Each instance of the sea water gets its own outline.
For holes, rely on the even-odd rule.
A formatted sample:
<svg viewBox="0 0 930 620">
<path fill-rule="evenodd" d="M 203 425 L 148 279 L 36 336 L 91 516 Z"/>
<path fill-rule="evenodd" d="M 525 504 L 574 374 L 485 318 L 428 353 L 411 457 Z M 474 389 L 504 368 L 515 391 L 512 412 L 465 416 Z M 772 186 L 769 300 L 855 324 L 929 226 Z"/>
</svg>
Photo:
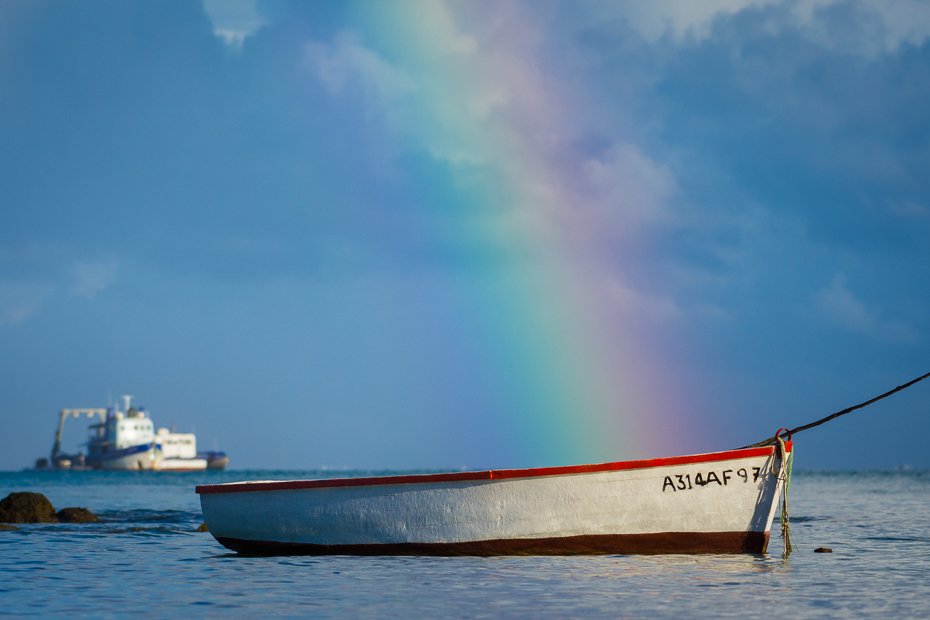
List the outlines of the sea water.
<svg viewBox="0 0 930 620">
<path fill-rule="evenodd" d="M 791 531 L 798 549 L 785 559 L 776 519 L 768 555 L 695 555 L 451 558 L 419 557 L 247 557 L 228 551 L 208 534 L 194 531 L 203 521 L 195 485 L 242 480 L 333 477 L 333 472 L 232 471 L 191 473 L 25 472 L 0 474 L 0 499 L 13 490 L 44 493 L 56 507 L 85 506 L 100 516 L 102 524 L 25 524 L 20 531 L 0 531 L 0 615 L 19 617 L 256 617 L 265 615 L 331 618 L 373 617 L 532 618 L 657 617 L 930 617 L 930 472 L 794 472 L 789 498 Z M 817 547 L 832 547 L 833 553 L 814 553 Z"/>
</svg>

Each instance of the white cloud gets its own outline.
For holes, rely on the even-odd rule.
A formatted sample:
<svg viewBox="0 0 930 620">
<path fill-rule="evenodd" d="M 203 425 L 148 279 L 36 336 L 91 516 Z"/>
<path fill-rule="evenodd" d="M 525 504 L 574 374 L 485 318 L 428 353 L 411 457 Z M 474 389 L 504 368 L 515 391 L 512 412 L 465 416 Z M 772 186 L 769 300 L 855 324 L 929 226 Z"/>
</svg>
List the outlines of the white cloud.
<svg viewBox="0 0 930 620">
<path fill-rule="evenodd" d="M 393 56 L 390 62 L 353 32 L 343 31 L 330 42 L 312 41 L 305 46 L 305 65 L 333 95 L 361 93 L 371 106 L 386 114 L 389 127 L 404 140 L 453 165 L 465 185 L 476 175 L 488 174 L 506 184 L 509 200 L 499 209 L 475 214 L 490 237 L 509 247 L 521 247 L 524 239 L 547 239 L 535 247 L 552 247 L 551 240 L 568 243 L 567 254 L 602 254 L 606 243 L 633 238 L 645 228 L 673 224 L 669 200 L 679 189 L 674 174 L 660 162 L 652 160 L 631 143 L 619 142 L 596 157 L 585 159 L 572 145 L 578 134 L 575 85 L 540 62 L 539 53 L 542 37 L 535 16 L 520 3 L 495 4 L 492 11 L 452 11 L 443 3 L 404 5 L 399 35 L 407 41 L 404 53 Z"/>
<path fill-rule="evenodd" d="M 116 261 L 74 261 L 66 272 L 71 284 L 62 280 L 61 275 L 44 280 L 20 281 L 0 279 L 0 327 L 20 323 L 36 315 L 42 310 L 42 306 L 50 299 L 67 293 L 91 299 L 111 285 L 115 279 L 117 271 Z"/>
<path fill-rule="evenodd" d="M 799 0 L 792 5 L 792 13 L 800 26 L 807 28 L 812 39 L 828 47 L 871 55 L 883 52 L 896 52 L 904 43 L 921 46 L 930 36 L 930 3 L 923 0 L 860 0 L 850 3 L 846 0 Z M 823 11 L 841 4 L 854 7 L 867 16 L 867 28 L 857 33 L 845 33 L 844 39 L 840 39 L 823 21 Z M 848 38 L 850 34 L 854 36 L 853 41 Z"/>
<path fill-rule="evenodd" d="M 405 3 L 407 15 L 415 15 L 421 23 L 429 24 L 429 28 L 422 32 L 421 40 L 433 53 L 442 55 L 471 54 L 477 51 L 478 45 L 477 41 L 473 36 L 460 32 L 454 16 L 445 2 L 430 0 L 409 0 Z"/>
<path fill-rule="evenodd" d="M 253 35 L 267 22 L 256 9 L 256 0 L 203 0 L 203 6 L 214 27 L 214 34 L 224 40 L 226 44 L 240 49 L 246 37 Z"/>
<path fill-rule="evenodd" d="M 349 32 L 341 32 L 332 45 L 312 41 L 306 47 L 305 62 L 333 94 L 340 94 L 350 85 L 360 87 L 370 102 L 385 105 L 416 90 L 416 84 L 407 72 L 390 64 L 372 50 L 364 46 L 356 34 Z"/>
<path fill-rule="evenodd" d="M 846 275 L 837 273 L 829 286 L 815 293 L 814 300 L 819 310 L 828 318 L 849 331 L 888 342 L 912 344 L 917 343 L 918 337 L 914 329 L 907 325 L 898 321 L 881 319 L 879 310 L 870 309 L 847 288 Z"/>
<path fill-rule="evenodd" d="M 926 218 L 930 217 L 930 208 L 913 201 L 904 201 L 906 202 L 892 204 L 890 208 L 890 213 L 901 217 L 912 218 Z"/>
<path fill-rule="evenodd" d="M 7 325 L 19 323 L 38 313 L 45 300 L 53 293 L 54 287 L 50 284 L 38 282 L 17 282 L 6 280 L 0 280 L 0 327 Z"/>
<path fill-rule="evenodd" d="M 671 298 L 647 294 L 626 285 L 614 279 L 610 284 L 609 292 L 613 303 L 622 315 L 646 318 L 655 321 L 668 321 L 680 318 L 682 314 L 682 310 Z"/>
<path fill-rule="evenodd" d="M 71 267 L 71 273 L 74 279 L 74 283 L 71 290 L 73 294 L 85 297 L 89 299 L 106 289 L 114 280 L 117 268 L 116 263 L 112 261 L 106 262 L 89 262 L 75 261 Z"/>
<path fill-rule="evenodd" d="M 710 28 L 713 20 L 721 16 L 733 15 L 748 7 L 773 4 L 776 0 L 706 0 L 697 2 L 692 0 L 629 0 L 625 2 L 607 3 L 596 0 L 591 0 L 583 4 L 592 21 L 605 21 L 624 19 L 645 39 L 654 42 L 667 34 L 671 34 L 677 38 L 687 35 L 699 40 L 707 38 L 710 34 Z"/>
<path fill-rule="evenodd" d="M 583 5 L 586 17 L 582 19 L 589 24 L 623 19 L 644 38 L 653 42 L 669 34 L 676 40 L 704 40 L 710 37 L 714 20 L 731 16 L 750 8 L 776 7 L 787 9 L 783 14 L 789 19 L 770 23 L 769 28 L 774 33 L 786 28 L 798 29 L 809 39 L 828 48 L 871 55 L 883 52 L 895 52 L 904 43 L 920 45 L 930 37 L 930 3 L 922 0 L 766 0 L 708 0 L 700 2 L 689 0 L 631 0 L 626 2 L 610 3 L 591 0 Z M 843 28 L 840 39 L 838 31 L 827 23 L 826 11 L 833 8 L 854 9 L 866 18 L 858 32 Z"/>
<path fill-rule="evenodd" d="M 594 194 L 589 207 L 600 213 L 593 214 L 599 221 L 598 226 L 609 225 L 617 230 L 612 232 L 630 233 L 647 224 L 668 223 L 671 219 L 667 204 L 668 199 L 679 189 L 673 173 L 664 165 L 657 163 L 645 155 L 632 144 L 618 144 L 610 148 L 602 157 L 588 160 L 583 166 L 585 178 Z"/>
</svg>

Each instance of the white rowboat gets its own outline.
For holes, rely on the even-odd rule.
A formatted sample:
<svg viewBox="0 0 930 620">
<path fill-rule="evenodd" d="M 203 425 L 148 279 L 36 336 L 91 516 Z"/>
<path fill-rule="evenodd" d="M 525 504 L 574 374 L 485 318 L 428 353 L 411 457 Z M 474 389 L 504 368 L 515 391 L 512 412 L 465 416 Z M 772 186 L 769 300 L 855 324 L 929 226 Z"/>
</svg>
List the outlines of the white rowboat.
<svg viewBox="0 0 930 620">
<path fill-rule="evenodd" d="M 206 524 L 219 543 L 237 552 L 262 554 L 433 555 L 511 555 L 665 553 L 764 553 L 784 480 L 776 474 L 781 466 L 781 450 L 777 445 L 723 452 L 649 460 L 550 468 L 317 480 L 242 482 L 197 487 Z"/>
</svg>

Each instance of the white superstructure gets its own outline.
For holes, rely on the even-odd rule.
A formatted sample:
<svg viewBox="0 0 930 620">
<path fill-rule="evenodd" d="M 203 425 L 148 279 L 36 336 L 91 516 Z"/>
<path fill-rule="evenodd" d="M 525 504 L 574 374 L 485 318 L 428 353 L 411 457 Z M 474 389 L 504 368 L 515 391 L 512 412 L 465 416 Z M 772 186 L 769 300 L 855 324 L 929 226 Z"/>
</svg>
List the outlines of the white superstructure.
<svg viewBox="0 0 930 620">
<path fill-rule="evenodd" d="M 165 428 L 160 428 L 156 437 L 157 461 L 157 468 L 164 470 L 188 470 L 207 469 L 208 461 L 206 457 L 198 454 L 196 446 L 196 436 L 192 433 L 174 433 Z"/>
<path fill-rule="evenodd" d="M 154 426 L 144 410 L 129 406 L 132 396 L 124 395 L 125 413 L 115 408 L 108 408 L 103 422 L 89 426 L 88 452 L 87 464 L 94 468 L 112 470 L 142 470 L 155 469 L 157 458 L 154 441 Z"/>
<path fill-rule="evenodd" d="M 113 442 L 117 450 L 144 444 L 150 444 L 154 441 L 153 422 L 145 416 L 145 412 L 130 408 L 127 416 L 118 413 L 115 419 L 109 420 L 107 424 L 110 428 L 110 436 L 115 438 Z"/>
<path fill-rule="evenodd" d="M 171 432 L 166 428 L 159 428 L 156 440 L 161 449 L 163 458 L 195 458 L 197 454 L 196 443 L 196 436 L 192 433 L 177 433 Z"/>
</svg>

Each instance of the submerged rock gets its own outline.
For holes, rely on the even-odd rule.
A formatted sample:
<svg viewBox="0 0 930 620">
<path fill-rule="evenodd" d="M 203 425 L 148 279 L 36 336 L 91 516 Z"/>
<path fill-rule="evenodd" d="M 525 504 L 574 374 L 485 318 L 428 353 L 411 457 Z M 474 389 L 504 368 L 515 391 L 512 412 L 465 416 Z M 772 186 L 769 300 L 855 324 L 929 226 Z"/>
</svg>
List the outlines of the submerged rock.
<svg viewBox="0 0 930 620">
<path fill-rule="evenodd" d="M 209 531 L 208 526 L 204 523 L 198 527 L 196 531 L 199 532 L 207 532 Z"/>
<path fill-rule="evenodd" d="M 0 522 L 5 523 L 57 523 L 58 519 L 51 503 L 43 494 L 30 492 L 15 492 L 10 494 L 0 502 Z"/>
<path fill-rule="evenodd" d="M 0 531 L 19 531 L 21 528 L 12 525 L 8 525 L 3 523 L 0 523 Z"/>
<path fill-rule="evenodd" d="M 57 514 L 57 518 L 59 522 L 66 523 L 89 523 L 98 522 L 101 520 L 86 508 L 78 507 L 70 507 L 60 510 Z"/>
</svg>

